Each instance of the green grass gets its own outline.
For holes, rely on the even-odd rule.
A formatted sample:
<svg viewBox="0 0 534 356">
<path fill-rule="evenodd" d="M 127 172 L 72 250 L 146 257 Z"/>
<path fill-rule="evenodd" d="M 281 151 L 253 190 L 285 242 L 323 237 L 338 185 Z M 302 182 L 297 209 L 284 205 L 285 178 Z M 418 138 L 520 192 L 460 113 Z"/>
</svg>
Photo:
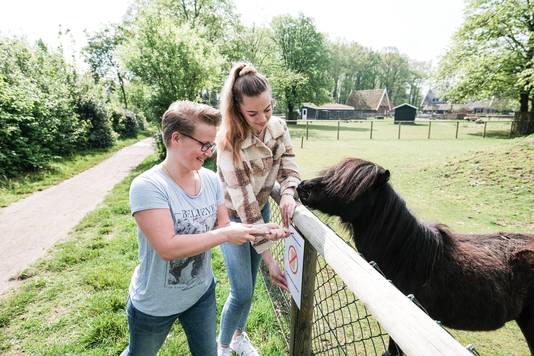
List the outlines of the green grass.
<svg viewBox="0 0 534 356">
<path fill-rule="evenodd" d="M 142 138 L 150 136 L 154 133 L 152 129 L 139 133 L 136 138 L 120 139 L 113 147 L 106 149 L 93 149 L 80 152 L 67 157 L 59 157 L 51 162 L 48 168 L 42 170 L 37 172 L 32 172 L 13 178 L 0 180 L 0 208 L 4 207 L 21 199 L 34 192 L 47 188 L 73 176 L 95 165 L 104 160 L 120 149 L 132 144 Z"/>
<path fill-rule="evenodd" d="M 24 283 L 18 288 L 7 293 L 0 301 L 0 353 L 61 354 L 116 355 L 127 345 L 128 336 L 125 306 L 130 278 L 137 263 L 137 240 L 134 222 L 129 213 L 128 190 L 132 178 L 156 163 L 155 155 L 148 159 L 124 181 L 116 186 L 99 208 L 85 217 L 72 233 L 68 241 L 57 244 L 47 256 L 23 272 Z M 285 343 L 280 334 L 273 330 L 276 324 L 270 301 L 260 279 L 254 303 L 254 311 L 249 320 L 252 340 L 261 346 L 265 355 L 278 355 L 285 352 Z M 216 291 L 219 312 L 230 290 L 221 253 L 218 248 L 213 250 L 213 266 L 218 283 Z M 178 323 L 174 328 L 161 351 L 162 355 L 188 354 L 187 341 Z"/>
<path fill-rule="evenodd" d="M 112 191 L 98 209 L 86 216 L 71 234 L 70 239 L 55 246 L 49 254 L 24 272 L 22 285 L 0 299 L 0 354 L 83 354 L 96 355 L 117 354 L 127 345 L 127 326 L 125 308 L 129 281 L 137 262 L 137 246 L 134 222 L 129 213 L 127 191 L 132 178 L 155 163 L 155 156 L 148 159 Z M 426 220 L 443 222 L 460 231 L 534 231 L 534 210 L 531 162 L 534 158 L 534 137 L 506 140 L 494 137 L 483 139 L 420 140 L 352 139 L 335 140 L 336 131 L 325 130 L 305 141 L 301 150 L 296 132 L 294 142 L 303 177 L 309 178 L 346 156 L 357 156 L 374 161 L 391 170 L 393 184 L 417 215 Z M 265 287 L 260 278 L 248 326 L 252 340 L 264 355 L 280 355 L 286 352 L 285 336 L 280 333 Z M 481 333 L 453 332 L 461 344 L 474 344 L 482 355 L 529 355 L 515 322 L 498 331 Z M 218 283 L 216 292 L 219 313 L 228 294 L 229 286 L 220 250 L 213 249 L 213 264 Z M 162 355 L 187 354 L 187 343 L 180 326 L 176 325 L 161 352 Z"/>
</svg>

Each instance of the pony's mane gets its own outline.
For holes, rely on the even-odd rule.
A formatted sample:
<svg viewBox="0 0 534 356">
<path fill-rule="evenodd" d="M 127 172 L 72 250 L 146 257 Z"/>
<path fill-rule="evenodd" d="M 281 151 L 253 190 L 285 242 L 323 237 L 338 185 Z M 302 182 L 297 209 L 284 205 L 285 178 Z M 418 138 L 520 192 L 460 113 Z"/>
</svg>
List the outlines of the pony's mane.
<svg viewBox="0 0 534 356">
<path fill-rule="evenodd" d="M 327 192 L 334 196 L 342 197 L 351 201 L 355 200 L 359 196 L 375 184 L 380 170 L 384 171 L 383 168 L 371 162 L 363 160 L 351 158 L 347 158 L 338 164 L 325 171 L 321 172 L 323 177 L 322 181 L 326 186 Z"/>
<path fill-rule="evenodd" d="M 366 236 L 365 241 L 360 238 L 362 252 L 372 259 L 376 256 L 382 256 L 379 266 L 388 274 L 398 280 L 400 286 L 411 289 L 426 283 L 436 264 L 442 257 L 446 241 L 450 241 L 450 234 L 446 227 L 441 225 L 428 225 L 419 221 L 406 206 L 405 202 L 393 189 L 388 182 L 381 191 L 381 196 L 378 200 L 370 216 L 365 219 L 365 226 L 362 231 Z"/>
</svg>

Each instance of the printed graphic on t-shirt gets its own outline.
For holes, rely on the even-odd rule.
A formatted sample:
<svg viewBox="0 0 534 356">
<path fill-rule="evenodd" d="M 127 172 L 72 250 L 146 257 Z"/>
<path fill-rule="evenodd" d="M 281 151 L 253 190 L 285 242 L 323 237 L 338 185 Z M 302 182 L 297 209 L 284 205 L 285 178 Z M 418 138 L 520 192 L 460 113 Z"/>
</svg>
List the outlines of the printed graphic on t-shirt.
<svg viewBox="0 0 534 356">
<path fill-rule="evenodd" d="M 180 259 L 176 259 L 168 262 L 168 265 L 165 282 L 165 286 L 171 288 L 179 288 L 186 290 L 194 287 L 203 282 L 201 277 L 205 275 L 209 267 L 208 253 L 205 252 L 198 255 Z M 216 207 L 214 205 L 205 208 L 184 210 L 175 213 L 175 230 L 177 234 L 198 234 L 206 232 L 212 229 L 215 223 L 216 217 Z"/>
</svg>

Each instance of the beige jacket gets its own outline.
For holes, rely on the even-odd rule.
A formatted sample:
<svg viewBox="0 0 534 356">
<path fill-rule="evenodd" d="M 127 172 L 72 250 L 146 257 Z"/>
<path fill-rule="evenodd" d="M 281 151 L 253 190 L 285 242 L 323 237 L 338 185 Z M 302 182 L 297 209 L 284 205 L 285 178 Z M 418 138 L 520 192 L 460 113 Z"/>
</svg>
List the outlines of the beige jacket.
<svg viewBox="0 0 534 356">
<path fill-rule="evenodd" d="M 263 223 L 261 211 L 267 201 L 276 180 L 281 184 L 281 193 L 288 189 L 293 192 L 300 182 L 298 168 L 292 146 L 288 129 L 284 120 L 273 116 L 268 123 L 263 142 L 250 133 L 242 144 L 240 152 L 241 161 L 234 165 L 232 152 L 224 150 L 217 151 L 217 169 L 225 190 L 225 204 L 231 216 L 239 217 L 243 223 L 254 224 Z"/>
</svg>

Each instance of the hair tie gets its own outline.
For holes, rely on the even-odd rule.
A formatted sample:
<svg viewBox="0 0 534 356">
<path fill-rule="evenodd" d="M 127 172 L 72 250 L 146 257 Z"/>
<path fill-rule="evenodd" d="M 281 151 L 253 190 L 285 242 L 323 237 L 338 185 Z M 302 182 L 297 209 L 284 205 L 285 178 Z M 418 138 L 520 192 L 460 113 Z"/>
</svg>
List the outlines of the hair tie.
<svg viewBox="0 0 534 356">
<path fill-rule="evenodd" d="M 238 76 L 241 77 L 248 74 L 256 74 L 257 72 L 255 68 L 252 65 L 246 64 L 241 69 Z"/>
</svg>

